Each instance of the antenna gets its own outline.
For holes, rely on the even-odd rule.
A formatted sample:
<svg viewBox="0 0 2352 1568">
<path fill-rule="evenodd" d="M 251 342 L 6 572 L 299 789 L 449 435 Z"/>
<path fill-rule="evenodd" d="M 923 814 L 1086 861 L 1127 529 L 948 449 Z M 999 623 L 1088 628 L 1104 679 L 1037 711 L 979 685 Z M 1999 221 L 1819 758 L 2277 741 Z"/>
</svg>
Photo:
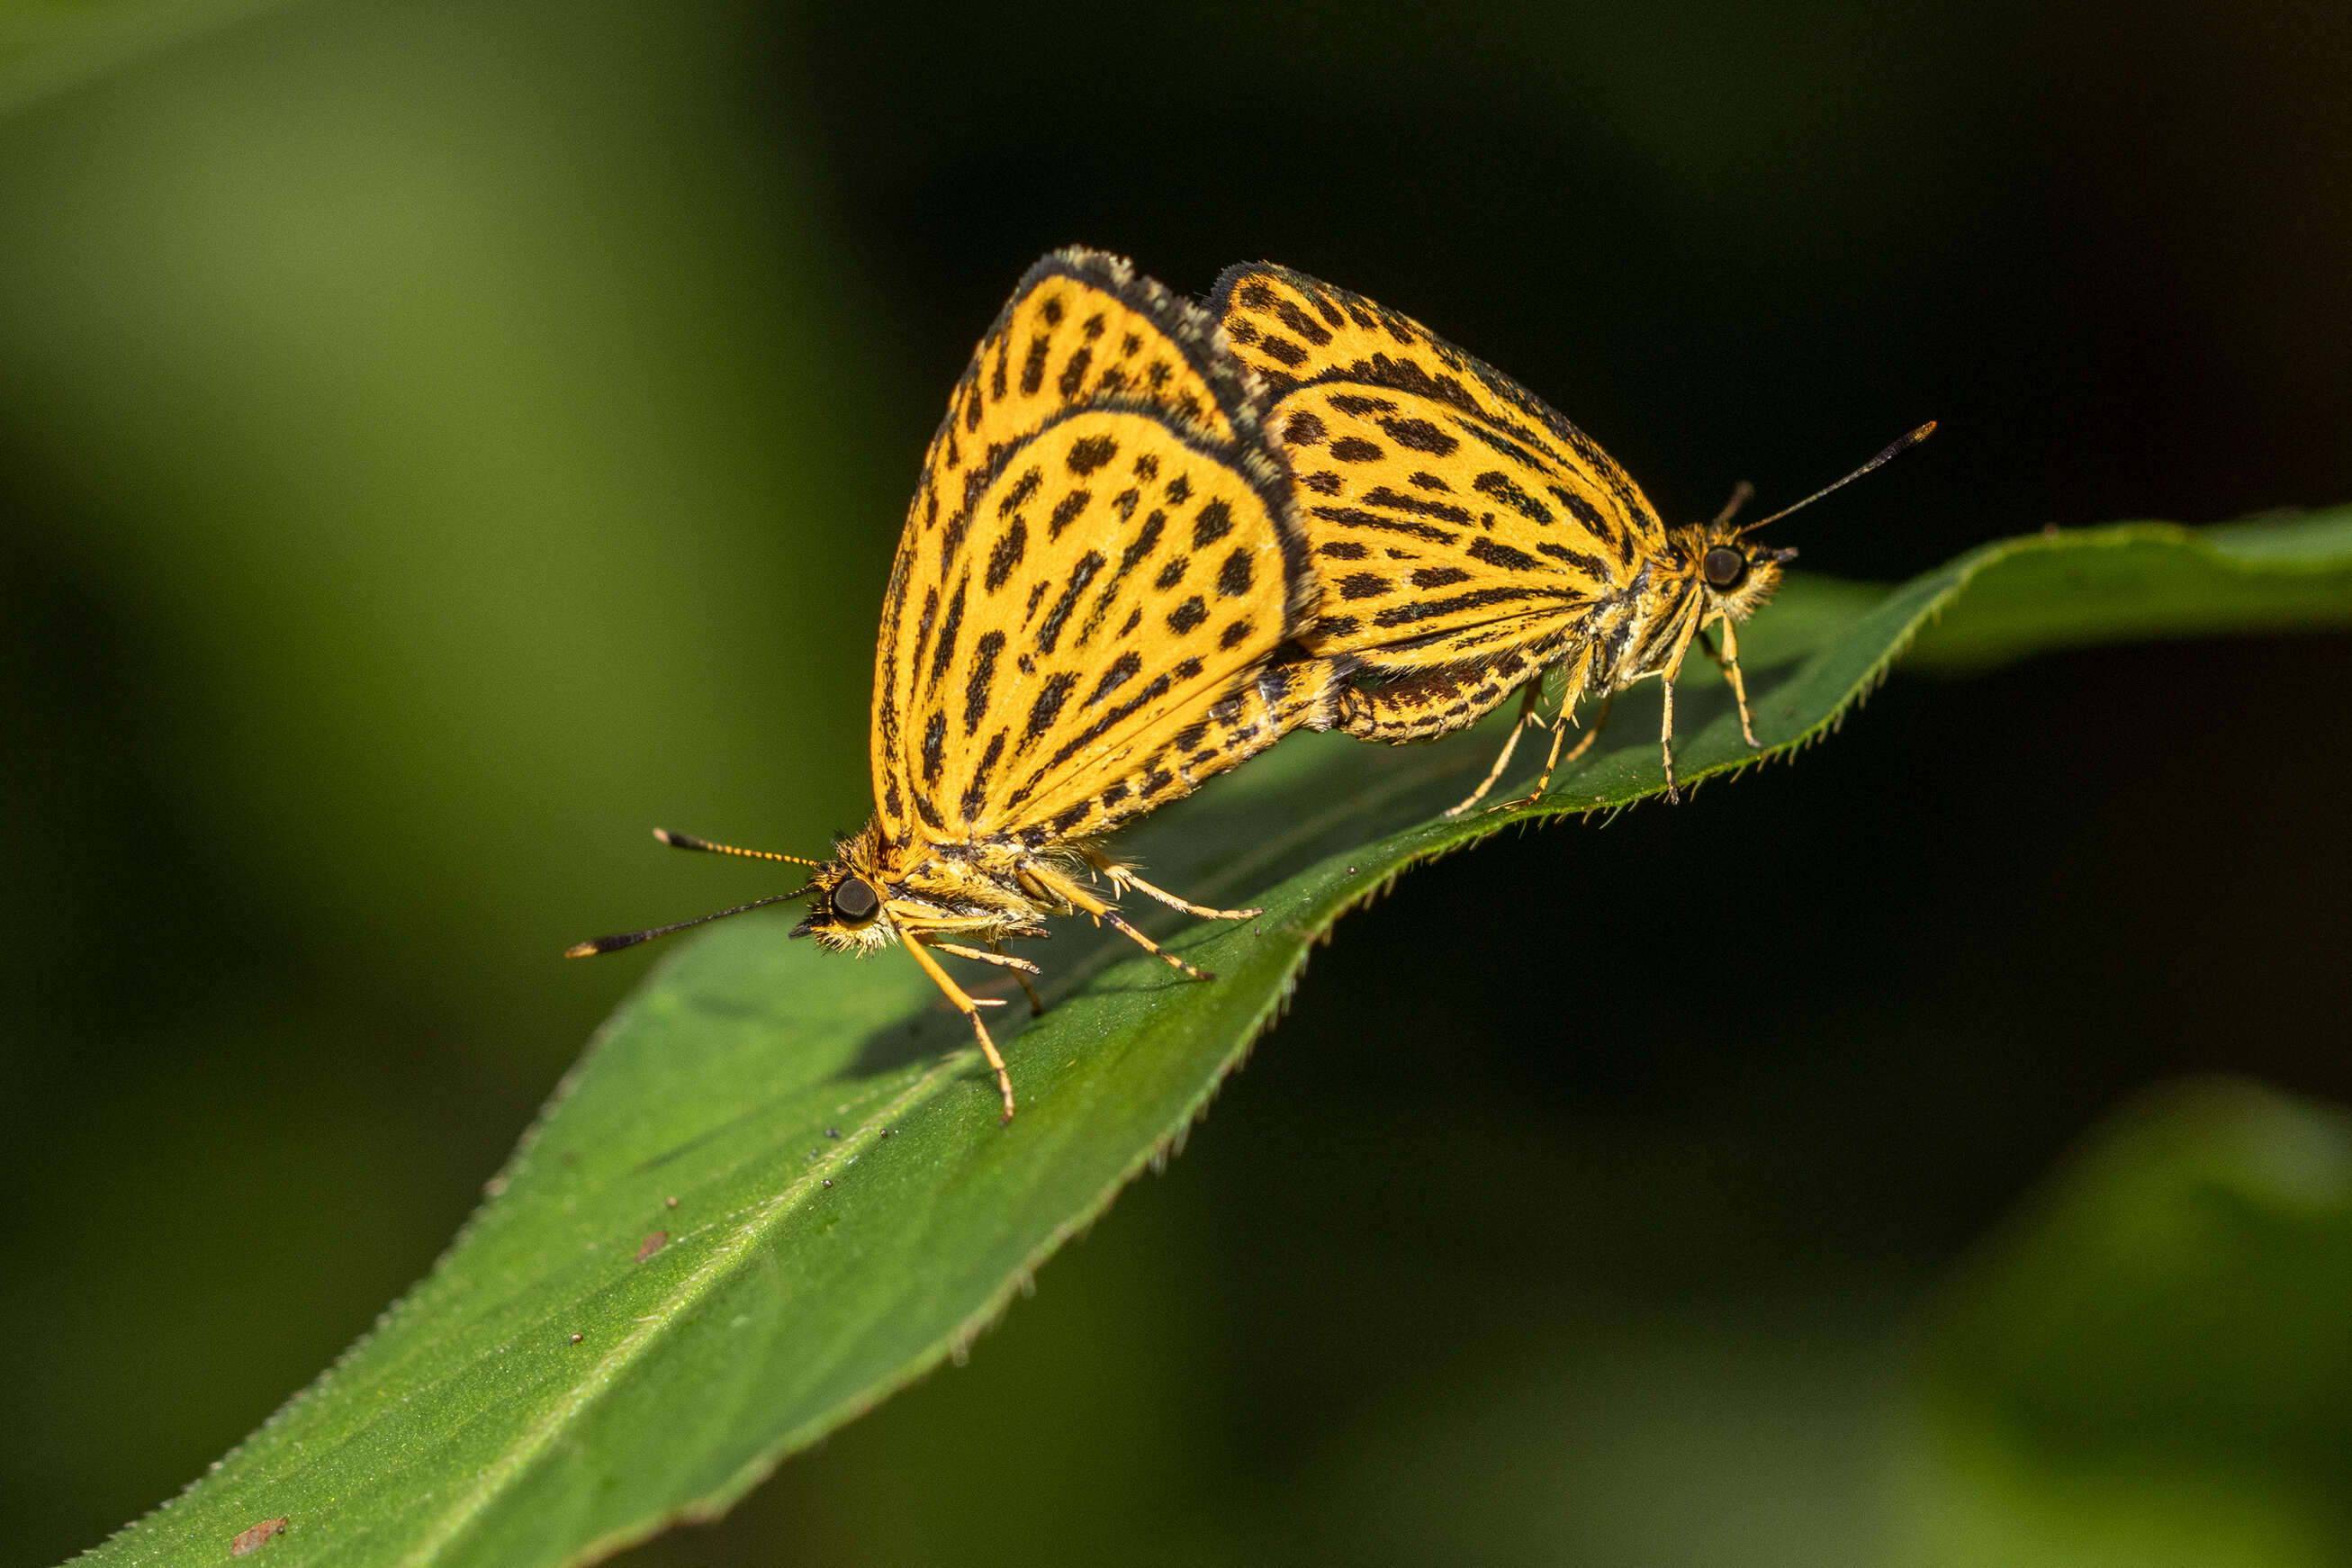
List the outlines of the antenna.
<svg viewBox="0 0 2352 1568">
<path fill-rule="evenodd" d="M 1805 507 L 1877 468 L 1927 438 L 1936 430 L 1937 422 L 1931 420 L 1914 429 L 1889 446 L 1858 468 L 1802 500 L 1767 517 L 1745 525 L 1738 531 L 1740 535 L 1748 534 Z"/>
<path fill-rule="evenodd" d="M 709 841 L 689 835 L 656 827 L 653 836 L 663 844 L 684 850 L 716 853 L 745 858 L 795 864 L 812 868 L 821 868 L 824 862 L 774 852 L 745 848 Z"/>
<path fill-rule="evenodd" d="M 1714 521 L 1713 526 L 1719 528 L 1727 524 L 1754 496 L 1754 488 L 1748 480 L 1741 479 L 1735 486 L 1728 499 Z"/>
<path fill-rule="evenodd" d="M 567 959 L 593 956 L 633 946 L 681 930 L 805 896 L 817 885 L 814 880 L 793 892 L 771 896 L 719 911 L 658 927 L 605 936 L 574 944 L 565 951 Z M 720 844 L 658 827 L 653 833 L 660 843 L 680 849 L 715 853 L 820 868 L 825 863 L 793 856 Z"/>
<path fill-rule="evenodd" d="M 813 883 L 792 893 L 770 896 L 742 905 L 667 925 L 629 932 L 605 936 L 577 943 L 567 949 L 564 957 L 580 958 L 609 952 L 638 944 L 676 931 L 803 896 L 811 890 Z"/>
</svg>

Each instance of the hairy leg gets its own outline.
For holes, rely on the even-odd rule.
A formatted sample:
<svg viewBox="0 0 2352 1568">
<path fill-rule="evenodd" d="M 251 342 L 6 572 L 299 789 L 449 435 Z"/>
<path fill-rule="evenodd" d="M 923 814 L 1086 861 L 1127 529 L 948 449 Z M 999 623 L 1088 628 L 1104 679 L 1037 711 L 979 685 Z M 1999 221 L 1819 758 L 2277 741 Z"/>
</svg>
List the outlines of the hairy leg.
<svg viewBox="0 0 2352 1568">
<path fill-rule="evenodd" d="M 1119 931 L 1148 952 L 1192 977 L 1205 980 L 1214 977 L 1166 952 L 1124 919 L 1114 906 L 1097 898 L 1072 879 L 1046 866 L 1032 864 L 1022 867 L 1018 876 L 1035 892 L 1083 912 Z"/>
<path fill-rule="evenodd" d="M 1733 689 L 1745 742 L 1752 749 L 1761 749 L 1755 734 L 1743 677 L 1738 664 L 1736 628 L 1727 617 L 1723 622 L 1724 634 L 1723 649 L 1718 654 L 1711 637 L 1703 629 L 1698 639 L 1703 648 L 1723 671 Z"/>
<path fill-rule="evenodd" d="M 1500 752 L 1483 781 L 1470 795 L 1445 812 L 1447 818 L 1459 816 L 1474 806 L 1489 793 L 1507 767 L 1526 728 L 1545 722 L 1536 712 L 1540 700 L 1543 675 L 1540 671 L 1521 689 L 1520 711 Z M 1555 756 L 1559 749 L 1556 741 L 1553 750 Z"/>
<path fill-rule="evenodd" d="M 905 934 L 906 948 L 971 1026 L 985 1058 L 995 1076 L 1003 1100 L 1003 1121 L 1007 1122 L 1013 1119 L 1015 1103 L 1008 1068 L 980 1016 L 981 1006 L 1003 1005 L 992 999 L 974 999 L 961 989 L 929 951 L 930 944 L 913 933 Z"/>
</svg>

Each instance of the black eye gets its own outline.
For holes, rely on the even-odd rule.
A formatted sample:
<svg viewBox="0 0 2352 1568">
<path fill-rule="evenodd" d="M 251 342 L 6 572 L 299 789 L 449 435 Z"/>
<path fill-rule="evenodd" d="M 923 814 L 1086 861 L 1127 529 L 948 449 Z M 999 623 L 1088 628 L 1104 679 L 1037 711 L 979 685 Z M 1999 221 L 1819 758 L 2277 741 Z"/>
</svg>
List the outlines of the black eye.
<svg viewBox="0 0 2352 1568">
<path fill-rule="evenodd" d="M 873 916 L 878 907 L 879 900 L 876 890 L 864 879 L 853 877 L 844 881 L 833 890 L 829 900 L 834 912 L 843 919 L 853 921 L 863 921 Z"/>
<path fill-rule="evenodd" d="M 1743 552 L 1728 546 L 1717 546 L 1706 550 L 1702 562 L 1702 572 L 1708 584 L 1717 589 L 1727 589 L 1736 585 L 1745 574 L 1748 563 Z"/>
</svg>

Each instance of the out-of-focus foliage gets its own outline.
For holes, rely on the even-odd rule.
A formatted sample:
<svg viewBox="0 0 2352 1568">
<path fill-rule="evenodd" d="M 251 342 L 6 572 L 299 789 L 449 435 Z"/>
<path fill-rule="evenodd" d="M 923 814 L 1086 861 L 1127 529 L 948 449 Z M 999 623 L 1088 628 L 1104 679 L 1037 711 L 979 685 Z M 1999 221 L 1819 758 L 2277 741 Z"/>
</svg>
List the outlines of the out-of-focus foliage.
<svg viewBox="0 0 2352 1568">
<path fill-rule="evenodd" d="M 0 12 L 0 111 L 19 109 L 183 40 L 278 4 L 281 0 L 16 0 Z"/>
<path fill-rule="evenodd" d="M 156 83 L 121 77 L 19 141 L 0 177 L 0 338 L 28 412 L 14 435 L 21 463 L 74 510 L 78 564 L 134 600 L 170 681 L 152 714 L 184 798 L 300 903 L 295 921 L 333 932 L 390 986 L 422 956 L 447 984 L 508 991 L 509 954 L 571 930 L 582 907 L 618 899 L 614 868 L 576 846 L 635 847 L 652 802 L 694 816 L 804 823 L 852 813 L 862 792 L 854 678 L 871 639 L 866 601 L 838 585 L 872 577 L 899 500 L 864 493 L 825 450 L 871 440 L 844 291 L 788 209 L 794 172 L 757 155 L 739 109 L 679 110 L 726 42 L 698 26 L 615 5 L 600 12 L 338 10 Z M 327 915 L 365 889 L 363 929 Z M 579 983 L 552 970 L 536 989 L 554 995 Z"/>
<path fill-rule="evenodd" d="M 2120 1113 L 1958 1278 L 1933 1320 L 1915 1494 L 1920 1562 L 1951 1565 L 2119 1563 L 2316 1567 L 2352 1557 L 2352 1127 L 2344 1115 L 2237 1081 L 2177 1086 Z"/>
</svg>

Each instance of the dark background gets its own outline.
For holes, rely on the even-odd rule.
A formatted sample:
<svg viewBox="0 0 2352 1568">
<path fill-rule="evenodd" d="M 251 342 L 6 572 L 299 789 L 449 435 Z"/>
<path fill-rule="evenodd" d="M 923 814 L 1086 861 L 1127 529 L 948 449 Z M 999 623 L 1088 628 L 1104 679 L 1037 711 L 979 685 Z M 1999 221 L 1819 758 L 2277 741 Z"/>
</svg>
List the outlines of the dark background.
<svg viewBox="0 0 2352 1568">
<path fill-rule="evenodd" d="M 304 1383 L 428 1264 L 635 966 L 558 964 L 565 941 L 713 903 L 709 867 L 655 855 L 648 823 L 798 848 L 861 818 L 871 626 L 914 462 L 968 349 L 1028 260 L 1070 241 L 1112 248 L 1194 294 L 1234 259 L 1272 258 L 1396 305 L 1523 379 L 1612 447 L 1671 519 L 1708 513 L 1743 476 L 1778 505 L 1932 416 L 1937 441 L 1780 532 L 1814 570 L 1889 580 L 2044 522 L 2214 519 L 2352 498 L 2352 13 L 2334 5 L 1336 6 L 316 4 L 267 12 L 15 106 L 0 130 L 0 1190 L 16 1231 L 0 1272 L 0 1562 L 53 1562 L 171 1494 Z M 648 1563 L 1177 1561 L 1709 1563 L 1989 1561 L 1906 1437 L 1927 1304 L 2083 1132 L 2148 1084 L 2221 1069 L 2322 1101 L 2351 1099 L 2343 704 L 2352 645 L 2341 637 L 2132 647 L 2042 659 L 1961 685 L 1896 679 L 1826 745 L 1674 807 L 1505 839 L 1419 872 L 1341 931 L 1181 1162 L 1127 1198 L 973 1355 L 789 1466 L 733 1520 L 645 1548 Z"/>
</svg>

